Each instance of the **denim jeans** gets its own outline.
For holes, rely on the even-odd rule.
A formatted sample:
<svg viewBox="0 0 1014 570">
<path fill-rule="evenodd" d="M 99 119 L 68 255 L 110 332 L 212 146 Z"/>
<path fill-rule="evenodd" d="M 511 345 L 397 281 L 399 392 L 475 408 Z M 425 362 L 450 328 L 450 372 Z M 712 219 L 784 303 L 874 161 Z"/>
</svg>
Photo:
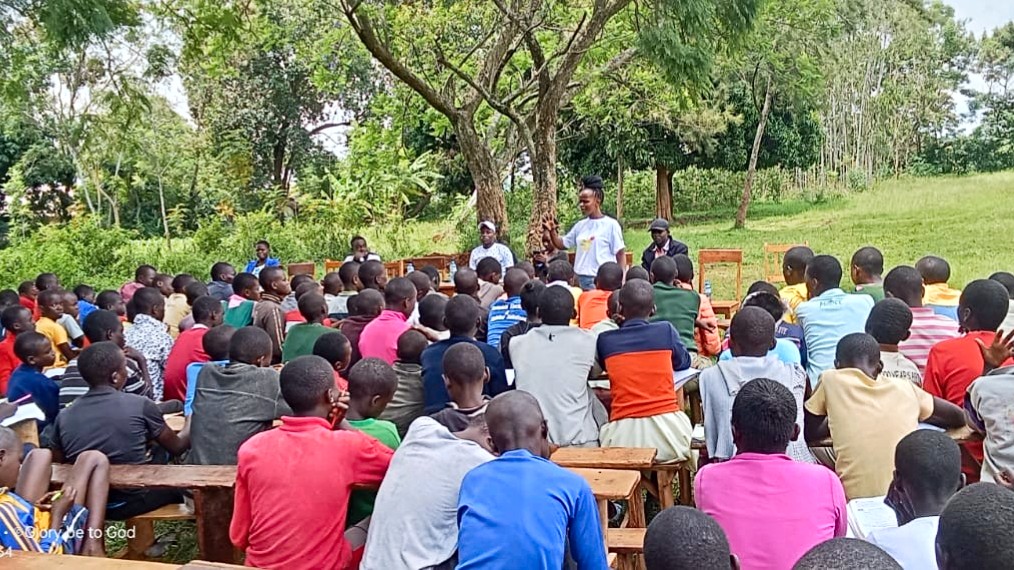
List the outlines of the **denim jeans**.
<svg viewBox="0 0 1014 570">
<path fill-rule="evenodd" d="M 595 276 L 577 275 L 579 287 L 584 291 L 594 289 Z"/>
</svg>

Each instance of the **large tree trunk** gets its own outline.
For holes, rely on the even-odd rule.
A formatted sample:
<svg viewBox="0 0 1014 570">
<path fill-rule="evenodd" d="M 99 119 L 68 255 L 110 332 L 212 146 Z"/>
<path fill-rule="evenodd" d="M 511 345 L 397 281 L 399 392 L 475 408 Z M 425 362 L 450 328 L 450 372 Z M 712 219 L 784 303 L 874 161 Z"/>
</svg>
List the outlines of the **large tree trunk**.
<svg viewBox="0 0 1014 570">
<path fill-rule="evenodd" d="M 748 209 L 751 198 L 752 186 L 758 160 L 760 148 L 770 109 L 772 96 L 771 83 L 771 78 L 769 77 L 766 85 L 764 101 L 752 148 L 751 154 L 745 180 L 744 187 L 735 221 L 735 228 L 740 229 L 744 228 Z"/>
<path fill-rule="evenodd" d="M 489 148 L 484 144 L 475 130 L 470 118 L 463 117 L 454 123 L 459 147 L 466 162 L 474 184 L 477 197 L 477 216 L 476 223 L 483 220 L 493 221 L 497 225 L 498 235 L 501 239 L 507 238 L 509 230 L 501 174 L 497 168 Z"/>
<path fill-rule="evenodd" d="M 533 198 L 533 207 L 526 239 L 526 251 L 542 250 L 542 229 L 544 222 L 556 219 L 557 205 L 557 173 L 556 169 L 557 155 L 555 113 L 552 118 L 540 119 L 538 126 L 533 134 L 534 144 L 530 158 L 532 162 L 532 172 L 534 185 Z"/>
<path fill-rule="evenodd" d="M 656 217 L 672 220 L 673 215 L 672 206 L 672 174 L 667 165 L 659 163 L 655 166 L 656 174 Z"/>
</svg>

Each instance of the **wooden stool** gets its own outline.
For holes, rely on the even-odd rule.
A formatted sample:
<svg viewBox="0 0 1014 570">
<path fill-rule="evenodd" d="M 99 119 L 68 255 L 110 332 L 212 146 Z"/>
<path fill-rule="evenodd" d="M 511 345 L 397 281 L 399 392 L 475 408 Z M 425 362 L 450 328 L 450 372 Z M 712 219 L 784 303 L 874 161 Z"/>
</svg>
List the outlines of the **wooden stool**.
<svg viewBox="0 0 1014 570">
<path fill-rule="evenodd" d="M 125 523 L 125 529 L 129 530 L 132 526 L 135 530 L 134 537 L 128 539 L 127 548 L 124 558 L 132 560 L 145 560 L 145 551 L 155 543 L 154 522 L 158 520 L 195 520 L 195 515 L 187 509 L 186 504 L 173 504 L 164 506 L 154 510 L 129 519 Z"/>
<path fill-rule="evenodd" d="M 643 554 L 646 529 L 640 528 L 626 528 L 622 529 L 608 529 L 606 537 L 608 552 L 618 554 L 617 570 L 643 570 L 645 566 Z"/>
</svg>

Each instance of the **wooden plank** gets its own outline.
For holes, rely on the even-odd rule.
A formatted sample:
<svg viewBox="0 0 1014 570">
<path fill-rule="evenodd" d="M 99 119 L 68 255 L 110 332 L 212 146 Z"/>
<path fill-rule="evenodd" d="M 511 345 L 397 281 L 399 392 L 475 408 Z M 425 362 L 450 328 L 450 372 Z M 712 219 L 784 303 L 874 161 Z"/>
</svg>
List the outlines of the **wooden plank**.
<svg viewBox="0 0 1014 570">
<path fill-rule="evenodd" d="M 589 484 L 597 500 L 624 500 L 630 498 L 637 489 L 640 481 L 640 473 L 633 471 L 577 468 L 569 468 L 570 471 L 583 477 Z"/>
<path fill-rule="evenodd" d="M 233 563 L 239 561 L 238 551 L 233 547 L 229 535 L 229 529 L 234 507 L 234 494 L 232 488 L 198 488 L 194 494 L 195 509 L 197 517 L 197 531 L 198 547 L 202 557 L 216 562 Z"/>
<path fill-rule="evenodd" d="M 983 440 L 983 436 L 966 425 L 960 427 L 946 430 L 947 435 L 951 437 L 955 442 L 960 443 L 977 442 Z M 830 437 L 820 441 L 808 445 L 811 447 L 834 447 Z"/>
<path fill-rule="evenodd" d="M 0 565 L 6 570 L 50 570 L 54 569 L 95 570 L 168 570 L 180 568 L 176 565 L 143 561 L 131 561 L 116 559 L 66 555 L 51 555 L 39 553 L 16 551 L 11 552 L 9 557 L 5 549 L 0 556 Z"/>
<path fill-rule="evenodd" d="M 190 489 L 194 490 L 222 488 L 231 490 L 235 483 L 237 466 L 158 465 L 111 465 L 109 471 L 110 487 L 124 489 L 159 488 Z M 73 466 L 68 464 L 54 464 L 52 482 L 62 484 L 69 475 Z"/>
<path fill-rule="evenodd" d="M 651 469 L 658 450 L 652 448 L 629 448 L 619 447 L 585 448 L 564 447 L 556 450 L 551 457 L 552 461 L 563 467 L 603 469 L 620 469 L 632 470 Z"/>
<path fill-rule="evenodd" d="M 716 315 L 722 315 L 727 319 L 731 319 L 739 307 L 741 301 L 733 300 L 726 301 L 720 300 L 712 300 L 711 303 L 714 311 Z"/>
<path fill-rule="evenodd" d="M 614 528 L 607 531 L 606 539 L 609 552 L 623 554 L 638 553 L 642 552 L 646 533 L 646 529 L 618 529 Z"/>
</svg>

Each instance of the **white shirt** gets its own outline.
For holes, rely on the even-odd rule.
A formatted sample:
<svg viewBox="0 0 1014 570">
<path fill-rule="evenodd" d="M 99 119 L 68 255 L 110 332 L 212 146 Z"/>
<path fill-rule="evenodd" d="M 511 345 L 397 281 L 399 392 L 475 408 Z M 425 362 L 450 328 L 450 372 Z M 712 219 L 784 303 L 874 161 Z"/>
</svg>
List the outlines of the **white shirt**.
<svg viewBox="0 0 1014 570">
<path fill-rule="evenodd" d="M 867 537 L 867 541 L 878 546 L 886 552 L 900 564 L 904 570 L 919 570 L 936 568 L 935 541 L 939 520 L 938 516 L 918 518 L 900 527 L 883 529 L 873 532 Z"/>
<path fill-rule="evenodd" d="M 503 244 L 495 242 L 488 248 L 481 244 L 472 250 L 469 261 L 469 267 L 474 270 L 482 259 L 489 257 L 493 257 L 500 263 L 502 270 L 502 274 L 505 274 L 507 269 L 515 264 L 513 254 L 509 248 Z"/>
<path fill-rule="evenodd" d="M 366 261 L 382 261 L 381 257 L 377 254 L 371 252 L 366 255 Z M 343 260 L 343 264 L 344 263 L 354 262 L 354 256 L 350 254 Z"/>
<path fill-rule="evenodd" d="M 577 275 L 595 277 L 601 265 L 611 261 L 615 262 L 617 253 L 625 248 L 621 227 L 615 219 L 606 216 L 597 219 L 585 218 L 576 223 L 563 238 L 564 245 L 567 249 L 576 248 L 574 270 Z"/>
</svg>

